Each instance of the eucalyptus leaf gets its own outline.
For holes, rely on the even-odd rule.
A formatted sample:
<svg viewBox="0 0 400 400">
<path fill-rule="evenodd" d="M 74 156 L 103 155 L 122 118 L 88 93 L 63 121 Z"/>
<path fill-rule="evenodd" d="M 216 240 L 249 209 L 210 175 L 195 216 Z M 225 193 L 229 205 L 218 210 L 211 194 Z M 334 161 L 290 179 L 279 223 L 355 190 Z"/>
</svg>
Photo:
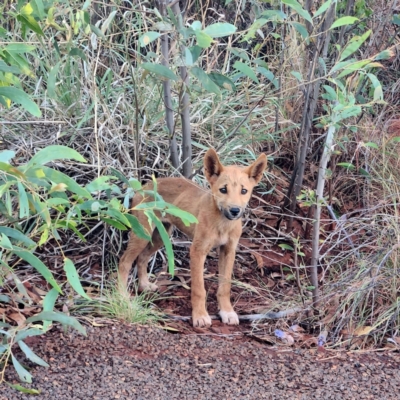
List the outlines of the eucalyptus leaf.
<svg viewBox="0 0 400 400">
<path fill-rule="evenodd" d="M 240 61 L 236 61 L 233 66 L 236 70 L 238 70 L 254 81 L 254 82 L 258 84 L 260 82 L 259 81 L 253 69 L 246 64 L 245 64 Z"/>
<path fill-rule="evenodd" d="M 164 78 L 170 79 L 174 81 L 176 81 L 179 79 L 169 68 L 165 66 L 160 64 L 150 63 L 142 63 L 141 66 L 144 69 L 148 71 L 156 74 Z"/>
<path fill-rule="evenodd" d="M 38 356 L 21 340 L 17 342 L 19 346 L 29 360 L 41 366 L 48 367 L 49 367 L 49 364 L 44 361 L 43 359 Z"/>
<path fill-rule="evenodd" d="M 86 336 L 86 331 L 85 327 L 81 325 L 77 319 L 62 313 L 47 311 L 42 311 L 42 312 L 31 317 L 26 320 L 27 323 L 32 323 L 46 320 L 59 322 L 64 325 L 70 326 L 76 329 L 76 330 Z"/>
<path fill-rule="evenodd" d="M 24 109 L 34 116 L 39 117 L 41 116 L 41 112 L 37 104 L 33 102 L 27 94 L 23 91 L 14 87 L 0 87 L 0 96 L 4 96 L 5 98 L 9 99 L 14 102 L 21 105 Z"/>
<path fill-rule="evenodd" d="M 228 36 L 236 32 L 237 28 L 233 25 L 229 23 L 223 22 L 220 22 L 213 24 L 206 27 L 203 31 L 205 34 L 213 38 L 217 38 L 221 37 Z"/>
<path fill-rule="evenodd" d="M 51 161 L 60 160 L 75 160 L 79 162 L 86 163 L 85 157 L 83 157 L 75 150 L 66 146 L 60 145 L 51 145 L 47 146 L 34 155 L 27 164 L 28 167 L 35 165 L 44 165 Z"/>
<path fill-rule="evenodd" d="M 21 381 L 28 383 L 32 383 L 32 376 L 19 362 L 14 356 L 15 355 L 11 354 L 12 362 L 15 369 Z"/>
<path fill-rule="evenodd" d="M 82 287 L 77 271 L 73 262 L 68 258 L 64 258 L 64 270 L 65 270 L 68 281 L 75 291 L 80 295 L 85 298 L 89 300 L 91 300 L 91 299 L 86 293 Z"/>
<path fill-rule="evenodd" d="M 169 235 L 160 219 L 155 215 L 153 211 L 145 211 L 146 216 L 153 222 L 157 229 L 159 233 L 164 244 L 166 250 L 169 269 L 169 273 L 173 276 L 174 276 L 174 255 L 172 245 L 170 240 Z"/>
</svg>

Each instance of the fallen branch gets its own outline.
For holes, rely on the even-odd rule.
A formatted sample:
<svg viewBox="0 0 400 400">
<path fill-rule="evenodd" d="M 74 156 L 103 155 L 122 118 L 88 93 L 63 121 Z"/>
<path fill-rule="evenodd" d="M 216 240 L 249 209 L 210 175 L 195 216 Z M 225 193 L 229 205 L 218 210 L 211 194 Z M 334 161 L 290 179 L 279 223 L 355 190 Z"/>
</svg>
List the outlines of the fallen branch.
<svg viewBox="0 0 400 400">
<path fill-rule="evenodd" d="M 238 315 L 239 321 L 256 321 L 266 319 L 277 319 L 284 318 L 297 313 L 305 311 L 305 309 L 301 307 L 296 307 L 294 308 L 285 310 L 277 312 L 269 312 L 260 314 Z M 184 321 L 188 321 L 193 318 L 190 316 L 178 316 L 166 314 L 167 318 L 175 320 Z M 211 320 L 218 320 L 221 318 L 217 315 L 210 315 Z"/>
</svg>

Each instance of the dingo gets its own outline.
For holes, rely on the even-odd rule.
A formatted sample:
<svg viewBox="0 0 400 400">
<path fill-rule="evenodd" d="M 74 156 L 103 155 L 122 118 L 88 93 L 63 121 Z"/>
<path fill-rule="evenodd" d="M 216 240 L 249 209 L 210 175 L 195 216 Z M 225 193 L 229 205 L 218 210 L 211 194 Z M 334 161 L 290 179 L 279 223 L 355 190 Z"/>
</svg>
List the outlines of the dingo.
<svg viewBox="0 0 400 400">
<path fill-rule="evenodd" d="M 173 225 L 188 236 L 193 239 L 190 252 L 192 319 L 194 327 L 207 327 L 211 325 L 211 319 L 206 310 L 206 294 L 203 275 L 204 263 L 207 255 L 212 248 L 219 247 L 219 285 L 217 293 L 219 312 L 222 322 L 231 325 L 239 324 L 239 319 L 230 302 L 231 277 L 234 264 L 236 248 L 242 232 L 242 226 L 241 217 L 250 199 L 253 189 L 259 182 L 267 165 L 267 158 L 265 154 L 261 154 L 255 162 L 248 167 L 230 166 L 224 166 L 220 163 L 217 153 L 212 148 L 206 152 L 204 159 L 205 176 L 211 187 L 211 191 L 206 190 L 183 178 L 162 178 L 158 180 L 158 192 L 166 202 L 170 203 L 194 215 L 198 219 L 198 224 L 192 224 L 188 227 L 178 218 L 168 214 L 161 219 L 166 229 L 170 234 Z M 147 274 L 147 267 L 150 256 L 163 246 L 161 238 L 154 226 L 150 226 L 146 216 L 138 211 L 133 211 L 143 226 L 153 233 L 151 242 L 141 239 L 132 233 L 126 250 L 120 260 L 119 267 L 119 279 L 121 290 L 125 291 L 129 273 L 132 267 L 133 262 L 137 259 L 139 290 L 157 291 L 157 286 L 149 282 Z M 140 195 L 135 195 L 132 202 L 133 208 L 147 199 Z M 151 182 L 146 188 L 151 188 Z"/>
</svg>

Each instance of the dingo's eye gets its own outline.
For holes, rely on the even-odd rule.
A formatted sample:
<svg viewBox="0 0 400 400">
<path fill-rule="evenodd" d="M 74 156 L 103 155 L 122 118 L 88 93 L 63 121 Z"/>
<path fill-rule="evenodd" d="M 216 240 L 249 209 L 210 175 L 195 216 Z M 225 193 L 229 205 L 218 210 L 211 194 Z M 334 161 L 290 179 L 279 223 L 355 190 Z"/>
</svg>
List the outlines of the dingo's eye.
<svg viewBox="0 0 400 400">
<path fill-rule="evenodd" d="M 219 189 L 221 193 L 226 194 L 227 194 L 227 188 L 225 187 L 223 187 Z"/>
<path fill-rule="evenodd" d="M 242 196 L 243 195 L 247 194 L 248 190 L 243 188 L 241 191 Z"/>
</svg>

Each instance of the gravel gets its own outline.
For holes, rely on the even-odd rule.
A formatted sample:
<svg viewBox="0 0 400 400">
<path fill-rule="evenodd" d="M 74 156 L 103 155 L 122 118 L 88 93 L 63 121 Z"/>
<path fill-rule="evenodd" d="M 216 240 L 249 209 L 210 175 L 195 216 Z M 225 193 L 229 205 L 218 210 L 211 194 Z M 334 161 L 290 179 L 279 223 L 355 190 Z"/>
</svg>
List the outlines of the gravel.
<svg viewBox="0 0 400 400">
<path fill-rule="evenodd" d="M 37 354 L 50 364 L 50 368 L 34 367 L 18 353 L 18 357 L 28 366 L 32 366 L 33 384 L 24 386 L 40 390 L 40 396 L 21 394 L 4 383 L 0 387 L 0 400 L 11 399 L 104 399 L 274 399 L 400 399 L 400 358 L 398 353 L 365 353 L 361 354 L 333 351 L 319 352 L 315 349 L 307 350 L 283 347 L 273 351 L 267 344 L 249 340 L 242 336 L 222 336 L 210 334 L 171 334 L 159 328 L 153 328 L 118 324 L 88 328 L 88 336 L 84 337 L 73 331 L 65 331 L 61 328 L 55 328 L 45 336 L 29 338 L 28 344 Z M 12 367 L 6 370 L 6 380 L 11 383 L 20 383 Z"/>
</svg>

